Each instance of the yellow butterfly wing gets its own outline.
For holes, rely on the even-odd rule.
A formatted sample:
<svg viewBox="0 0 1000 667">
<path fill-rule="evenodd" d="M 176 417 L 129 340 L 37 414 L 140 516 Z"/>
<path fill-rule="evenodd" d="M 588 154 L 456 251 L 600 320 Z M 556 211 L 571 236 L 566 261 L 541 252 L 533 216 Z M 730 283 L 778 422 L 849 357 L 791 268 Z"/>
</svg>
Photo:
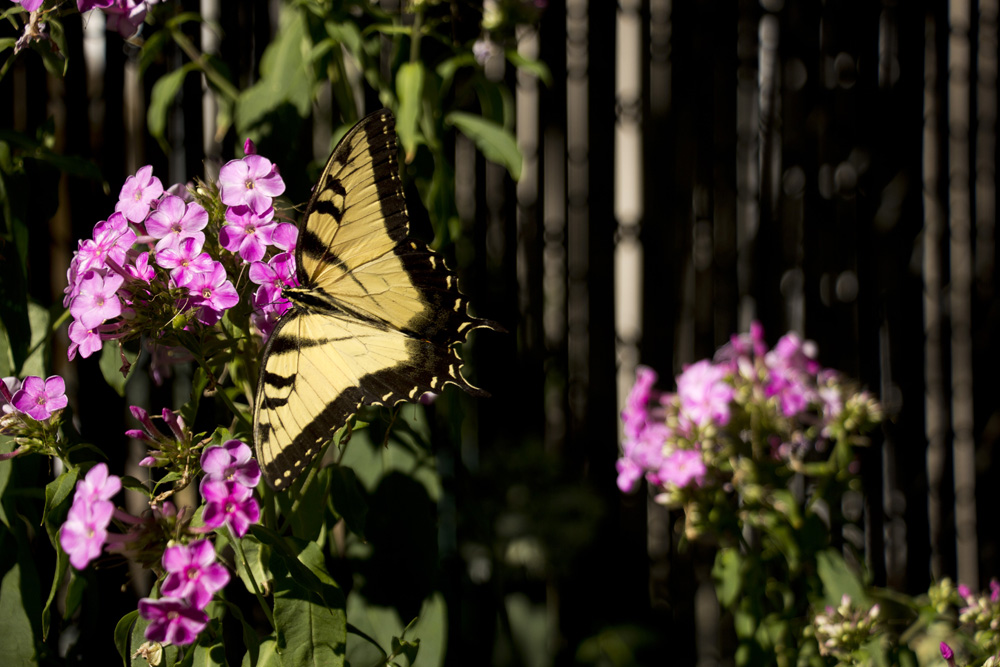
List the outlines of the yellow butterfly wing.
<svg viewBox="0 0 1000 667">
<path fill-rule="evenodd" d="M 296 252 L 299 287 L 284 292 L 294 305 L 279 321 L 265 347 L 254 412 L 255 451 L 266 481 L 273 489 L 286 490 L 340 427 L 364 404 L 392 405 L 453 384 L 474 395 L 486 395 L 461 376 L 461 361 L 454 347 L 475 327 L 499 328 L 496 324 L 467 315 L 467 300 L 458 291 L 457 282 L 439 255 L 408 235 L 408 216 L 399 180 L 394 120 L 386 109 L 361 120 L 339 143 L 324 170 L 301 223 Z"/>
</svg>

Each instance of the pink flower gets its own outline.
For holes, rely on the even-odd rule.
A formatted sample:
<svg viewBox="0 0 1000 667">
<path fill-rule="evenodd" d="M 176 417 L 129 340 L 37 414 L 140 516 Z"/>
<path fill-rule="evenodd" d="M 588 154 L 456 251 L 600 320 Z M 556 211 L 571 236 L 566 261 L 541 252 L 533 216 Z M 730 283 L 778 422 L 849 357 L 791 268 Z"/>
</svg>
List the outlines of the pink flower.
<svg viewBox="0 0 1000 667">
<path fill-rule="evenodd" d="M 96 352 L 101 350 L 103 345 L 103 340 L 96 327 L 87 327 L 78 321 L 72 321 L 68 328 L 68 334 L 71 341 L 67 354 L 69 360 L 72 361 L 75 357 L 78 350 L 83 358 L 87 358 Z"/>
<path fill-rule="evenodd" d="M 128 274 L 133 278 L 140 281 L 148 283 L 154 279 L 156 274 L 155 269 L 149 265 L 150 252 L 144 252 L 135 257 L 134 264 L 127 264 L 123 267 Z"/>
<path fill-rule="evenodd" d="M 222 312 L 236 305 L 240 299 L 236 290 L 228 278 L 224 267 L 221 263 L 215 262 L 211 272 L 195 273 L 186 286 L 193 297 L 190 304 L 194 308 L 200 308 L 198 318 L 202 323 L 209 326 L 216 323 L 222 317 Z"/>
<path fill-rule="evenodd" d="M 219 177 L 221 201 L 228 206 L 244 205 L 257 212 L 262 212 L 271 206 L 272 198 L 284 192 L 285 186 L 275 166 L 265 158 L 253 153 L 240 160 L 232 160 L 221 168 Z"/>
<path fill-rule="evenodd" d="M 85 477 L 77 482 L 73 503 L 84 502 L 91 504 L 101 501 L 108 501 L 122 489 L 121 478 L 114 475 L 109 474 L 107 465 L 103 462 L 95 465 L 86 473 Z"/>
<path fill-rule="evenodd" d="M 214 270 L 214 263 L 210 255 L 206 252 L 202 252 L 202 243 L 194 236 L 182 239 L 177 246 L 166 247 L 156 254 L 156 261 L 162 267 L 171 271 L 171 277 L 178 286 L 185 286 L 192 281 L 195 275 L 199 273 L 205 273 Z"/>
<path fill-rule="evenodd" d="M 43 381 L 40 377 L 32 376 L 25 378 L 20 389 L 13 394 L 12 401 L 13 406 L 36 421 L 42 421 L 48 419 L 53 412 L 63 409 L 67 406 L 68 400 L 65 394 L 65 384 L 63 378 L 55 374 Z"/>
<path fill-rule="evenodd" d="M 226 219 L 228 223 L 221 228 L 219 235 L 220 244 L 226 249 L 232 252 L 237 252 L 246 262 L 256 262 L 263 258 L 267 246 L 271 243 L 273 231 L 276 225 L 273 221 L 274 209 L 269 206 L 259 213 L 244 205 L 230 207 L 226 212 Z"/>
<path fill-rule="evenodd" d="M 74 502 L 60 531 L 60 545 L 69 556 L 70 562 L 77 570 L 85 569 L 90 562 L 100 555 L 101 550 L 107 538 L 107 531 L 114 509 L 111 502 L 100 502 L 92 504 Z"/>
<path fill-rule="evenodd" d="M 217 481 L 233 481 L 250 488 L 256 487 L 260 480 L 261 472 L 257 461 L 252 458 L 250 448 L 244 443 L 238 440 L 229 440 L 221 446 L 208 447 L 204 451 L 201 458 L 201 465 L 208 478 Z"/>
<path fill-rule="evenodd" d="M 207 540 L 199 540 L 187 545 L 176 545 L 168 547 L 163 554 L 162 562 L 167 575 L 161 587 L 162 596 L 180 599 L 191 603 L 195 609 L 204 609 L 211 600 L 214 594 L 228 583 L 230 576 L 225 567 L 216 562 L 216 554 L 212 543 Z"/>
<path fill-rule="evenodd" d="M 716 366 L 706 359 L 687 367 L 677 380 L 677 393 L 680 400 L 681 414 L 698 426 L 704 426 L 713 422 L 720 427 L 728 423 L 730 416 L 729 404 L 733 396 L 733 388 L 724 381 L 728 369 L 722 366 Z"/>
<path fill-rule="evenodd" d="M 702 459 L 700 452 L 693 450 L 677 450 L 664 461 L 657 474 L 658 479 L 661 484 L 672 484 L 681 489 L 692 483 L 699 487 L 704 483 L 704 479 L 707 469 Z"/>
<path fill-rule="evenodd" d="M 121 315 L 121 303 L 116 291 L 124 284 L 124 277 L 116 273 L 111 273 L 106 276 L 92 270 L 84 273 L 81 277 L 78 295 L 73 300 L 70 306 L 70 311 L 74 318 L 88 329 L 92 329 L 106 321 Z"/>
<path fill-rule="evenodd" d="M 167 597 L 157 600 L 147 598 L 141 599 L 138 604 L 139 615 L 152 622 L 145 632 L 145 638 L 151 641 L 181 645 L 192 644 L 208 622 L 208 615 L 187 602 L 174 598 Z"/>
<path fill-rule="evenodd" d="M 129 176 L 121 190 L 116 210 L 120 212 L 129 220 L 137 223 L 143 221 L 149 212 L 151 203 L 163 193 L 163 188 L 160 180 L 152 175 L 152 166 L 148 165 L 139 169 L 134 176 Z M 112 3 L 109 2 L 105 7 Z"/>
<path fill-rule="evenodd" d="M 205 476 L 201 481 L 200 490 L 206 504 L 202 516 L 205 525 L 211 528 L 217 528 L 227 524 L 236 537 L 243 537 L 249 529 L 249 525 L 258 521 L 260 517 L 260 507 L 252 496 L 252 489 L 237 482 L 218 481 Z"/>
<path fill-rule="evenodd" d="M 45 0 L 14 0 L 15 4 L 20 4 L 24 10 L 31 12 L 38 10 L 41 6 Z"/>
<path fill-rule="evenodd" d="M 298 227 L 292 223 L 282 222 L 277 225 L 272 235 L 272 243 L 280 249 L 288 253 L 293 257 L 298 234 Z"/>
<path fill-rule="evenodd" d="M 195 238 L 199 247 L 204 244 L 205 236 L 202 230 L 208 225 L 208 214 L 198 203 L 187 204 L 179 197 L 168 195 L 159 204 L 154 212 L 150 214 L 146 222 L 146 229 L 150 236 L 159 240 L 155 247 L 155 252 L 159 253 L 170 247 L 176 248 L 181 241 L 187 238 Z"/>
</svg>

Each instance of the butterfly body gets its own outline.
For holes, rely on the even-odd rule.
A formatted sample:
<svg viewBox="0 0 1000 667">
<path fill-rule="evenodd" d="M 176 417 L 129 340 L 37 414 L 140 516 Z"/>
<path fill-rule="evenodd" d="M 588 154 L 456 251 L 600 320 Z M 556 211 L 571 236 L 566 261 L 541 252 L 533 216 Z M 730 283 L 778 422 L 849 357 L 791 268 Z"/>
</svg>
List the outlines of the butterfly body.
<svg viewBox="0 0 1000 667">
<path fill-rule="evenodd" d="M 409 236 L 408 215 L 399 177 L 394 123 L 391 113 L 384 110 L 366 117 L 344 136 L 325 167 L 302 220 L 295 254 L 298 286 L 282 290 L 293 306 L 280 318 L 264 349 L 254 411 L 254 443 L 264 478 L 273 489 L 286 490 L 340 427 L 363 405 L 393 405 L 454 384 L 474 395 L 486 394 L 464 379 L 455 345 L 465 340 L 468 332 L 477 327 L 499 328 L 494 323 L 467 315 L 467 302 L 440 256 L 422 242 Z"/>
</svg>

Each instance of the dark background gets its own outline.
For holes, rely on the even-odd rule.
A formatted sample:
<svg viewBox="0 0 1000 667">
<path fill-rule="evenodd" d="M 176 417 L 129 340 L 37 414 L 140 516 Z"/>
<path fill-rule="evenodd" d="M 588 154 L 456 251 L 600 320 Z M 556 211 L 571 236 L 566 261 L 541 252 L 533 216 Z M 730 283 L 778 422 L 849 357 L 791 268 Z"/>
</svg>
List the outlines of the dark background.
<svg viewBox="0 0 1000 667">
<path fill-rule="evenodd" d="M 486 656 L 495 664 L 652 664 L 712 661 L 729 645 L 694 600 L 710 586 L 711 549 L 678 545 L 675 514 L 651 505 L 645 492 L 623 497 L 615 485 L 619 402 L 637 361 L 659 369 L 663 382 L 759 319 L 772 343 L 790 328 L 817 342 L 822 363 L 859 378 L 883 400 L 889 420 L 863 455 L 866 559 L 873 583 L 917 594 L 935 577 L 952 576 L 976 588 L 1000 571 L 992 454 L 997 438 L 996 178 L 997 2 L 852 1 L 549 0 L 538 24 L 521 33 L 554 75 L 548 87 L 507 67 L 500 71 L 518 101 L 518 134 L 527 165 L 520 184 L 481 157 L 456 179 L 466 249 L 445 248 L 478 315 L 500 321 L 509 333 L 477 332 L 464 352 L 469 378 L 493 397 L 464 403 L 463 423 L 436 421 L 434 445 L 445 492 L 438 508 L 438 565 L 429 576 L 449 604 L 448 665 Z M 80 178 L 62 178 L 59 202 L 39 200 L 32 210 L 32 297 L 44 304 L 59 302 L 73 245 L 113 209 L 118 187 L 139 166 L 150 163 L 167 183 L 203 173 L 203 160 L 227 160 L 241 141 L 232 131 L 205 156 L 200 82 L 189 76 L 170 122 L 170 157 L 142 131 L 144 105 L 154 80 L 183 60 L 156 62 L 144 76 L 139 100 L 127 100 L 127 68 L 138 52 L 110 33 L 103 48 L 107 66 L 97 78 L 84 72 L 81 18 L 65 19 L 71 66 L 66 78 L 49 77 L 33 53 L 19 59 L 0 84 L 0 125 L 31 135 L 49 122 L 58 152 L 93 159 L 112 192 Z M 104 385 L 94 359 L 65 363 L 64 338 L 53 349 L 54 370 L 66 376 L 82 435 L 108 452 L 125 451 L 125 402 Z M 274 27 L 267 2 L 225 3 L 219 54 L 243 87 L 249 84 Z M 293 200 L 306 201 L 310 180 L 302 165 L 312 160 L 310 124 L 296 121 L 258 148 L 280 166 Z M 99 600 L 110 616 L 135 607 L 118 570 L 102 574 Z M 414 233 L 429 239 L 427 218 L 414 204 Z M 151 406 L 172 404 L 172 388 L 153 388 Z M 626 148 L 615 128 L 636 128 L 638 141 Z"/>
</svg>

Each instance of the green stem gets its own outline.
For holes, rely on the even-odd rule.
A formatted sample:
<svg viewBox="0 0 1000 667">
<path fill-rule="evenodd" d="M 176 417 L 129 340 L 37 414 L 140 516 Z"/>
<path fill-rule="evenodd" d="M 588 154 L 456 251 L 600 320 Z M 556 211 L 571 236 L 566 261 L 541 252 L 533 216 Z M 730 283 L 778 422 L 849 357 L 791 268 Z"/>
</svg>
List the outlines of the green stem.
<svg viewBox="0 0 1000 667">
<path fill-rule="evenodd" d="M 306 492 L 315 478 L 318 464 L 309 465 L 309 470 L 300 490 L 299 494 L 288 513 L 284 518 L 278 533 L 283 535 L 290 522 L 291 518 L 296 512 L 306 494 Z"/>
<path fill-rule="evenodd" d="M 68 309 L 64 309 L 60 316 L 53 322 L 46 336 L 33 346 L 28 352 L 25 358 L 29 358 L 48 341 L 51 337 L 70 316 L 70 312 Z"/>
<path fill-rule="evenodd" d="M 239 95 L 238 89 L 215 69 L 205 55 L 199 51 L 189 39 L 179 30 L 171 30 L 171 36 L 175 42 L 216 87 L 221 92 L 232 101 L 236 101 Z"/>
<path fill-rule="evenodd" d="M 415 14 L 414 23 L 412 27 L 411 35 L 410 54 L 409 58 L 410 62 L 418 62 L 420 55 L 420 44 L 422 28 L 423 18 L 424 17 L 422 8 L 417 8 Z"/>
<path fill-rule="evenodd" d="M 216 385 L 216 395 L 220 397 L 236 418 L 248 432 L 252 432 L 252 426 L 243 415 L 243 411 L 239 410 L 222 387 Z M 194 346 L 188 348 L 195 360 L 209 375 L 214 381 L 216 376 L 209 367 L 206 360 L 199 354 L 194 351 Z"/>
<path fill-rule="evenodd" d="M 232 534 L 232 530 L 230 527 L 231 540 L 239 562 L 243 567 L 246 573 L 247 578 L 251 583 L 254 593 L 258 600 L 272 628 L 275 628 L 274 618 L 270 608 L 259 589 L 256 581 L 250 568 L 242 548 L 241 539 Z"/>
</svg>

